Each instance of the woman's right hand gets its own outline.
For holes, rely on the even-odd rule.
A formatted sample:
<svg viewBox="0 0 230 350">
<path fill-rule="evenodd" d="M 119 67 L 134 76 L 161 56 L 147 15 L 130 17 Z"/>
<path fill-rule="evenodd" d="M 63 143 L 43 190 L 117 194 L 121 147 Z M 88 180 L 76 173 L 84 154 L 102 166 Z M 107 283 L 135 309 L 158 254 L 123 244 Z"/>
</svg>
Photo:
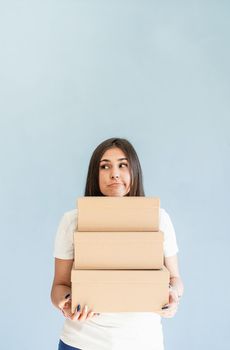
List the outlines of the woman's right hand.
<svg viewBox="0 0 230 350">
<path fill-rule="evenodd" d="M 84 306 L 82 310 L 81 309 L 79 304 L 76 308 L 74 313 L 71 312 L 71 299 L 70 297 L 67 299 L 62 300 L 59 304 L 59 308 L 62 312 L 65 317 L 69 319 L 74 320 L 84 321 L 88 319 L 91 319 L 92 317 L 100 315 L 99 313 L 96 313 L 91 310 L 88 310 L 88 306 L 86 305 Z"/>
</svg>

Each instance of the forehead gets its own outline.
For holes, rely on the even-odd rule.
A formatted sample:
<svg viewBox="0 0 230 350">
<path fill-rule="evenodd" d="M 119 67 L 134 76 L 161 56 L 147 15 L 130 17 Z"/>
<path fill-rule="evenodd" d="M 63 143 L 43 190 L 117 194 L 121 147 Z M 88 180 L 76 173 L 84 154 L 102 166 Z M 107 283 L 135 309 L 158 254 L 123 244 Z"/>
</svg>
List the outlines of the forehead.
<svg viewBox="0 0 230 350">
<path fill-rule="evenodd" d="M 126 156 L 124 152 L 119 148 L 115 147 L 117 148 L 113 148 L 109 149 L 102 155 L 101 160 L 106 159 L 110 160 L 111 159 L 116 159 L 116 160 L 120 158 L 126 158 Z"/>
</svg>

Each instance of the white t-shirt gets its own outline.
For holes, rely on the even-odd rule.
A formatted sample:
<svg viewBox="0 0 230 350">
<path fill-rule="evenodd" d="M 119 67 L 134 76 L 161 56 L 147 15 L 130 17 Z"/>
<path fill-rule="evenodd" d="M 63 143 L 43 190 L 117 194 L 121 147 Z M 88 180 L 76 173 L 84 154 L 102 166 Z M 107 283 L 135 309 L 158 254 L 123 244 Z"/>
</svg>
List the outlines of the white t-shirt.
<svg viewBox="0 0 230 350">
<path fill-rule="evenodd" d="M 162 332 L 161 317 L 157 314 L 153 312 L 125 312 L 121 313 L 103 313 L 88 320 L 81 322 L 77 320 L 72 321 L 66 318 L 60 338 L 65 344 L 84 350 L 138 350 L 142 349 L 149 350 L 163 350 L 163 337 Z M 61 259 L 74 259 L 74 232 L 77 226 L 77 209 L 65 213 L 60 222 L 56 235 L 54 251 L 54 257 Z M 160 208 L 160 229 L 164 234 L 164 256 L 169 257 L 177 254 L 178 249 L 175 232 L 170 218 L 166 211 Z"/>
</svg>

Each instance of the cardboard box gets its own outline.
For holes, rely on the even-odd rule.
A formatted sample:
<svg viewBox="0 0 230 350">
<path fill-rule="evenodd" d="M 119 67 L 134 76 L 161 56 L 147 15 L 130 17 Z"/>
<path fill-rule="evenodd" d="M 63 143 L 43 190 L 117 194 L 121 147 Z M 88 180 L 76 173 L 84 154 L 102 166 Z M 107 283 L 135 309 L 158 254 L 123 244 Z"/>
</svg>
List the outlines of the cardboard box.
<svg viewBox="0 0 230 350">
<path fill-rule="evenodd" d="M 163 232 L 80 232 L 76 231 L 74 235 L 74 247 L 75 251 L 74 268 L 77 269 L 161 269 L 163 265 Z"/>
<path fill-rule="evenodd" d="M 164 304 L 168 303 L 169 291 L 169 271 L 164 267 L 160 270 L 72 270 L 71 274 L 72 290 L 72 312 L 74 312 L 79 303 L 82 309 L 86 303 L 90 309 L 96 312 L 155 312 L 159 311 Z"/>
<path fill-rule="evenodd" d="M 83 197 L 78 199 L 77 203 L 78 213 L 78 231 L 134 231 L 159 231 L 159 210 L 160 202 L 159 198 L 143 197 Z"/>
</svg>

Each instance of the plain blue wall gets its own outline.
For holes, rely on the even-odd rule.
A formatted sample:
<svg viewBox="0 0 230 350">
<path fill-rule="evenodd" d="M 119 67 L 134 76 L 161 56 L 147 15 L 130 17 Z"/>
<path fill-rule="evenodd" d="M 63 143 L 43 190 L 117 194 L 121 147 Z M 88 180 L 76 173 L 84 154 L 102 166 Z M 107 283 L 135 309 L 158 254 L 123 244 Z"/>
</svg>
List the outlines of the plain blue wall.
<svg viewBox="0 0 230 350">
<path fill-rule="evenodd" d="M 164 320 L 166 350 L 198 349 L 223 350 L 229 348 L 229 257 L 229 177 L 230 121 L 229 116 L 230 8 L 229 1 L 137 1 L 55 0 L 32 1 L 9 0 L 0 2 L 0 91 L 1 133 L 0 137 L 1 167 L 1 323 L 1 347 L 6 350 L 55 349 L 63 320 L 62 316 L 51 304 L 49 297 L 53 274 L 53 246 L 56 229 L 63 213 L 75 207 L 76 198 L 83 194 L 88 163 L 92 152 L 98 143 L 109 137 L 116 136 L 128 138 L 135 145 L 143 167 L 146 195 L 160 196 L 162 205 L 169 213 L 175 226 L 180 251 L 179 256 L 181 272 L 185 285 L 185 294 L 175 319 Z"/>
</svg>

